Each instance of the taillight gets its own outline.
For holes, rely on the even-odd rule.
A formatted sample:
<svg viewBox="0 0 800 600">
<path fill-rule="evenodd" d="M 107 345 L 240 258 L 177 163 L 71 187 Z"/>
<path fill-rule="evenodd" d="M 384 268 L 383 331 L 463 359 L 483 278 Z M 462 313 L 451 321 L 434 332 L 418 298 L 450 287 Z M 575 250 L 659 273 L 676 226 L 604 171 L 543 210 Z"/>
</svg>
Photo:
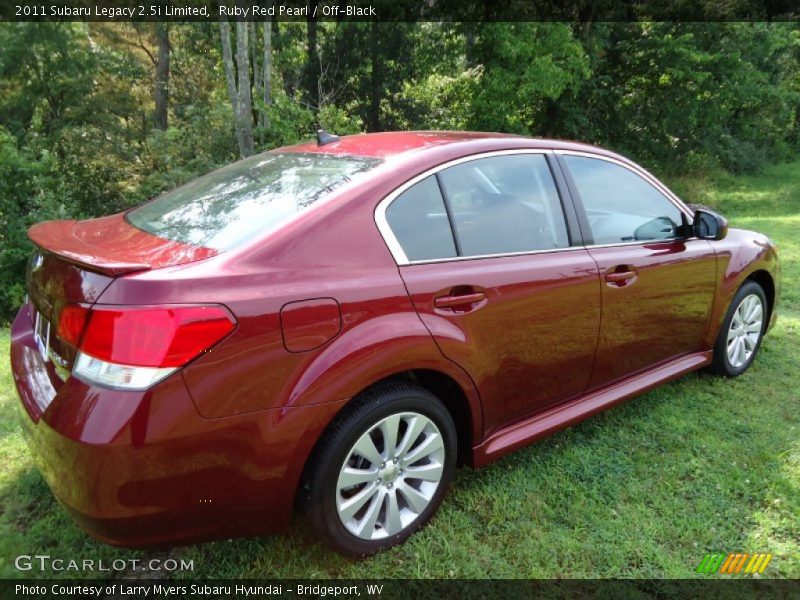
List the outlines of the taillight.
<svg viewBox="0 0 800 600">
<path fill-rule="evenodd" d="M 92 383 L 127 389 L 144 389 L 159 381 L 212 347 L 234 329 L 236 322 L 226 309 L 218 305 L 200 306 L 130 307 L 108 306 L 96 306 L 90 309 L 71 304 L 63 309 L 59 319 L 58 335 L 80 349 L 73 370 L 75 375 Z"/>
<path fill-rule="evenodd" d="M 77 347 L 79 346 L 81 335 L 83 332 L 89 313 L 89 309 L 79 305 L 67 305 L 62 310 L 59 317 L 57 332 L 60 338 Z"/>
</svg>

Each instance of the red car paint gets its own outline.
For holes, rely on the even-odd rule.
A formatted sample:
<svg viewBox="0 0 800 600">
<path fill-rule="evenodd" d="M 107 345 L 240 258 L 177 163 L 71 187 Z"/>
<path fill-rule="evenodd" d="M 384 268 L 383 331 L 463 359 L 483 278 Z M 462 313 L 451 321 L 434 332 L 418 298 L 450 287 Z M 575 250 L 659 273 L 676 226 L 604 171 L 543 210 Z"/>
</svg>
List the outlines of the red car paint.
<svg viewBox="0 0 800 600">
<path fill-rule="evenodd" d="M 505 150 L 577 151 L 616 159 L 649 178 L 641 168 L 613 153 L 583 144 L 488 134 L 412 132 L 348 136 L 330 145 L 304 144 L 279 150 L 378 157 L 385 162 L 280 230 L 223 252 L 166 240 L 130 226 L 121 215 L 80 222 L 62 221 L 36 225 L 29 233 L 43 254 L 28 276 L 29 300 L 12 324 L 11 363 L 31 450 L 52 491 L 89 533 L 106 542 L 130 546 L 158 545 L 278 531 L 287 526 L 303 470 L 319 437 L 347 403 L 379 380 L 411 372 L 442 394 L 458 425 L 465 462 L 479 467 L 521 446 L 708 363 L 716 336 L 733 295 L 745 279 L 753 276 L 767 288 L 773 321 L 781 285 L 776 250 L 764 235 L 733 229 L 723 241 L 685 240 L 588 249 L 581 243 L 559 252 L 398 266 L 375 222 L 378 202 L 418 174 L 465 156 Z M 67 373 L 78 350 L 57 337 L 50 340 L 54 360 L 43 360 L 34 341 L 33 310 L 53 324 L 66 304 L 95 305 L 223 305 L 236 320 L 236 330 L 212 348 L 146 391 L 124 391 L 89 385 Z M 471 304 L 454 307 L 451 294 L 467 286 Z"/>
</svg>

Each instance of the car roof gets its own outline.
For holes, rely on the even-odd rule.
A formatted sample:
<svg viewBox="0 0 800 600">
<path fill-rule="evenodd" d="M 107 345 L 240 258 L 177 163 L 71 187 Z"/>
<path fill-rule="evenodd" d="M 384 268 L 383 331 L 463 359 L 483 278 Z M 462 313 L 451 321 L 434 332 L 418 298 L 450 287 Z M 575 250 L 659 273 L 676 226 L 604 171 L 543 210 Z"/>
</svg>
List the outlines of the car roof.
<svg viewBox="0 0 800 600">
<path fill-rule="evenodd" d="M 598 148 L 584 143 L 540 138 L 528 138 L 516 135 L 486 132 L 440 131 L 410 131 L 406 132 L 391 132 L 369 133 L 343 136 L 337 141 L 319 146 L 315 140 L 279 149 L 281 151 L 374 157 L 386 160 L 420 150 L 454 143 L 485 142 L 495 140 L 501 143 L 513 140 L 529 148 L 554 148 L 582 151 L 604 152 Z"/>
</svg>

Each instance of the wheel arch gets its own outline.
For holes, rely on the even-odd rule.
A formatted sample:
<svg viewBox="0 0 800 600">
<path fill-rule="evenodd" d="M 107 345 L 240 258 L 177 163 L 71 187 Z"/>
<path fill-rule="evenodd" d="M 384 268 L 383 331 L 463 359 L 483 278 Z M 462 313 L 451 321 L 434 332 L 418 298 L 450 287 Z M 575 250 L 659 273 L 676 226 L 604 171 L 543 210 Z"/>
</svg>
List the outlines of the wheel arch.
<svg viewBox="0 0 800 600">
<path fill-rule="evenodd" d="M 303 501 L 302 491 L 307 482 L 308 472 L 318 449 L 331 429 L 364 393 L 392 382 L 403 382 L 416 384 L 432 393 L 441 401 L 453 419 L 456 428 L 458 453 L 457 464 L 473 466 L 473 449 L 480 440 L 477 433 L 480 429 L 481 415 L 475 413 L 469 397 L 469 391 L 464 389 L 463 384 L 446 372 L 432 368 L 415 368 L 401 370 L 380 378 L 360 390 L 333 415 L 305 458 L 295 494 L 294 505 L 296 510 L 303 508 Z"/>
<path fill-rule="evenodd" d="M 766 269 L 759 269 L 750 274 L 742 283 L 742 285 L 748 281 L 752 281 L 760 285 L 766 295 L 768 307 L 767 308 L 768 314 L 767 319 L 768 323 L 771 319 L 774 309 L 776 297 L 776 291 L 775 282 L 771 274 Z"/>
</svg>

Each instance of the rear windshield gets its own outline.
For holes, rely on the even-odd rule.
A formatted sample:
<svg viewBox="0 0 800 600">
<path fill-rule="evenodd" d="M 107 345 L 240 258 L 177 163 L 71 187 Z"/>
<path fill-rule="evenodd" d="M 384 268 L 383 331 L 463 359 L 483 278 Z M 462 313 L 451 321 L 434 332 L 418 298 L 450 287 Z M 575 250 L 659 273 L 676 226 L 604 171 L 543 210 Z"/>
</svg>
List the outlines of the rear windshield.
<svg viewBox="0 0 800 600">
<path fill-rule="evenodd" d="M 305 153 L 265 153 L 235 163 L 201 177 L 166 193 L 146 204 L 127 213 L 126 218 L 131 225 L 160 237 L 223 251 L 254 235 L 265 235 L 277 229 L 329 194 L 334 189 L 383 162 L 376 158 Z"/>
</svg>

